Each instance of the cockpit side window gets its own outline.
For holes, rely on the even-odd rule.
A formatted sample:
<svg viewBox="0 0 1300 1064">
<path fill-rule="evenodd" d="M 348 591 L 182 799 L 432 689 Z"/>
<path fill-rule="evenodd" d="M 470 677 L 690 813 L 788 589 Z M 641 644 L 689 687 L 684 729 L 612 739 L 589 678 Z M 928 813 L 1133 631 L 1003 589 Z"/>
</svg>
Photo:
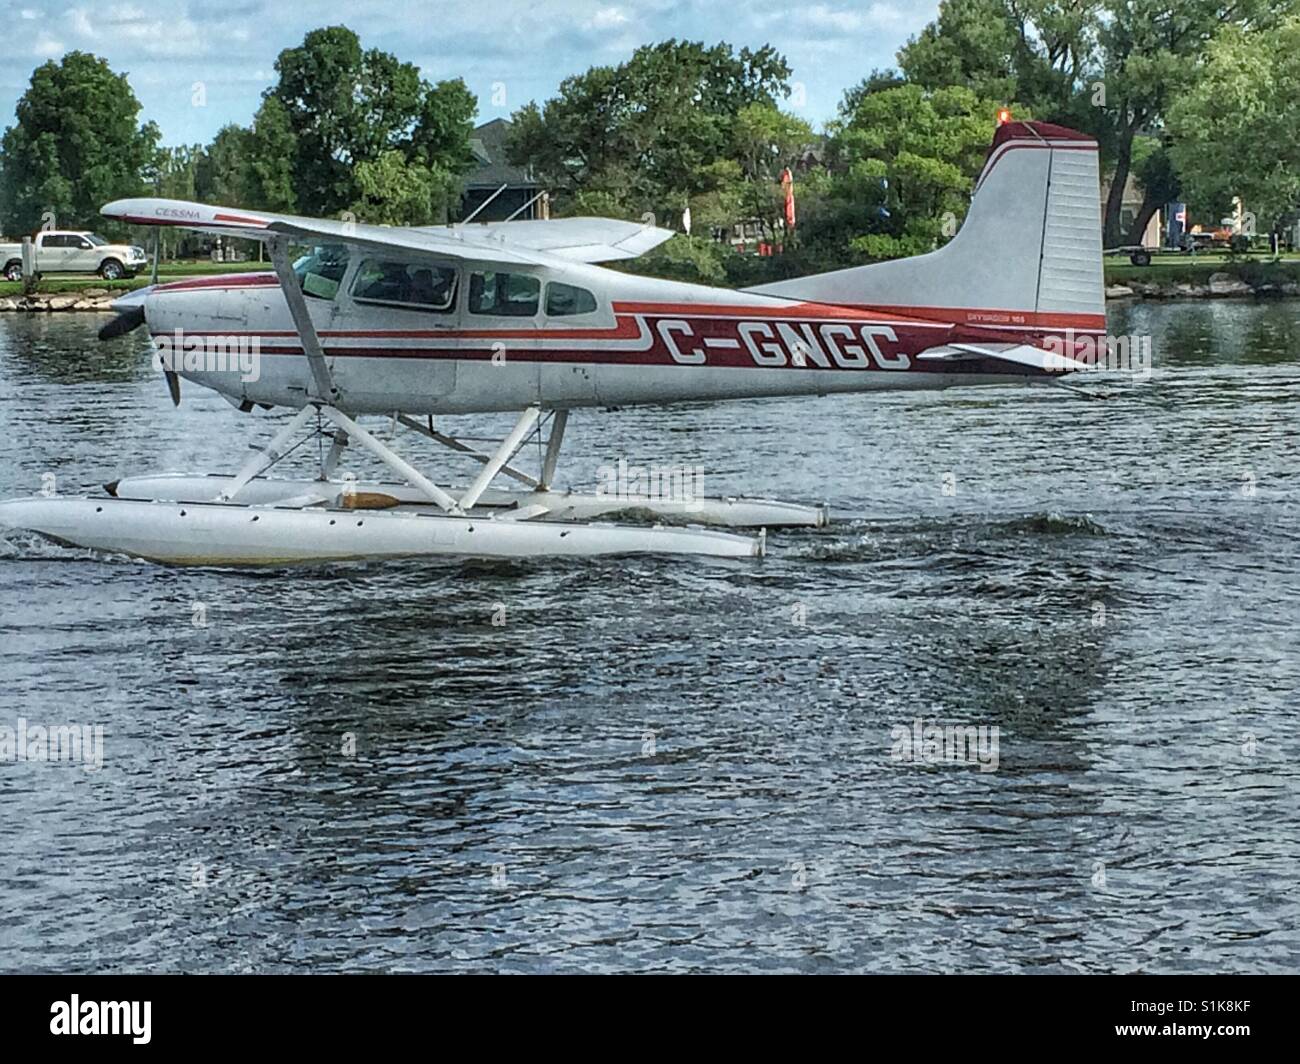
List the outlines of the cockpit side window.
<svg viewBox="0 0 1300 1064">
<path fill-rule="evenodd" d="M 348 266 L 348 253 L 346 247 L 341 245 L 316 245 L 294 262 L 294 272 L 298 276 L 304 295 L 328 300 L 335 299 Z"/>
<path fill-rule="evenodd" d="M 454 268 L 424 263 L 414 263 L 369 259 L 362 262 L 352 286 L 351 293 L 355 302 L 446 313 L 454 308 L 457 272 Z"/>
<path fill-rule="evenodd" d="M 596 311 L 597 303 L 595 296 L 588 290 L 576 286 L 555 282 L 549 282 L 546 287 L 546 314 L 551 317 L 584 314 Z"/>
<path fill-rule="evenodd" d="M 468 308 L 472 314 L 520 317 L 531 317 L 537 315 L 541 293 L 541 281 L 537 278 L 528 274 L 481 271 L 470 274 Z"/>
</svg>

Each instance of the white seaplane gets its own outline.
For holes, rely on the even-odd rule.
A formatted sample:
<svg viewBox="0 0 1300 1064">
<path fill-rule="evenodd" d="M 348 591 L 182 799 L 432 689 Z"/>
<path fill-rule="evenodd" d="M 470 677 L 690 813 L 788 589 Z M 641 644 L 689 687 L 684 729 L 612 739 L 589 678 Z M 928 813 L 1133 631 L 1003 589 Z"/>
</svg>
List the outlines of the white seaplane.
<svg viewBox="0 0 1300 1064">
<path fill-rule="evenodd" d="M 747 498 L 682 499 L 581 494 L 553 486 L 568 417 L 581 408 L 1042 381 L 1088 366 L 1065 344 L 1092 343 L 1105 331 L 1096 143 L 1075 131 L 1041 123 L 1007 122 L 998 126 L 963 226 L 948 244 L 929 254 L 734 291 L 636 276 L 594 264 L 638 256 L 672 236 L 666 229 L 592 217 L 404 229 L 297 217 L 151 198 L 116 201 L 103 208 L 104 216 L 133 224 L 174 226 L 264 242 L 275 270 L 158 284 L 121 298 L 102 339 L 148 325 L 176 402 L 180 376 L 217 391 L 242 412 L 282 406 L 295 412 L 238 470 L 222 475 L 146 474 L 109 483 L 105 497 L 38 497 L 0 502 L 0 526 L 31 531 L 63 543 L 167 563 L 237 565 L 436 555 L 524 557 L 652 552 L 736 557 L 763 554 L 767 528 L 825 524 L 826 508 Z M 357 420 L 378 414 L 477 463 L 476 475 L 457 488 L 424 473 Z M 492 451 L 435 428 L 434 416 L 519 411 L 516 425 Z M 268 476 L 286 454 L 314 436 L 320 461 L 314 479 Z M 392 481 L 365 481 L 341 470 L 345 451 L 355 444 L 387 466 Z M 230 356 L 231 339 L 257 345 L 259 373 Z M 515 456 L 536 435 L 540 469 L 520 469 Z M 651 519 L 641 524 L 608 521 L 626 510 Z"/>
</svg>

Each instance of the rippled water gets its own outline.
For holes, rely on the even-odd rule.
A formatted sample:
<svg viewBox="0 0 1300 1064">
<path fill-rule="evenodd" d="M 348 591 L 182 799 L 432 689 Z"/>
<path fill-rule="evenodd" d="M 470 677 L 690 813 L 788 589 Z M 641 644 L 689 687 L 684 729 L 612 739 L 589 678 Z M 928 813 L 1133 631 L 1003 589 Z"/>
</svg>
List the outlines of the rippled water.
<svg viewBox="0 0 1300 1064">
<path fill-rule="evenodd" d="M 1012 388 L 575 414 L 562 466 L 576 485 L 610 461 L 704 464 L 707 489 L 829 502 L 840 520 L 827 530 L 775 534 L 765 561 L 631 560 L 521 564 L 426 562 L 253 572 L 170 569 L 8 537 L 0 541 L 0 724 L 102 724 L 104 767 L 0 762 L 0 969 L 104 971 L 465 970 L 1281 971 L 1298 965 L 1300 597 L 1300 303 L 1139 306 L 1112 310 L 1112 330 L 1153 334 L 1157 369 L 1149 381 L 1085 382 L 1080 389 Z M 0 496 L 34 493 L 48 472 L 67 493 L 148 469 L 232 470 L 270 426 L 191 386 L 175 412 L 139 338 L 95 344 L 96 318 L 0 316 Z M 999 727 L 999 767 L 903 765 L 891 759 L 891 729 L 917 720 Z M 507 423 L 487 417 L 465 424 L 497 432 Z"/>
</svg>

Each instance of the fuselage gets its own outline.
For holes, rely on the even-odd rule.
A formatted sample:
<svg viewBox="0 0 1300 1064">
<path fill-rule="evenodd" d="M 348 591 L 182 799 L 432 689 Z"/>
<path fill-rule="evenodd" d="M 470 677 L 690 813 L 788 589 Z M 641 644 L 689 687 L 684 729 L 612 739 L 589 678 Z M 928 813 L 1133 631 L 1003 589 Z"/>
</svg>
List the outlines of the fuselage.
<svg viewBox="0 0 1300 1064">
<path fill-rule="evenodd" d="M 829 305 L 637 276 L 581 262 L 558 268 L 427 261 L 337 248 L 322 261 L 319 249 L 298 262 L 300 282 L 343 408 L 358 413 L 442 414 L 520 409 L 536 403 L 545 408 L 630 405 L 1017 382 L 1049 376 L 1031 369 L 1020 372 L 994 360 L 925 361 L 916 356 L 954 342 L 1033 343 L 1044 331 L 1032 317 L 993 309 L 946 319 L 931 308 Z M 240 402 L 299 407 L 313 398 L 313 376 L 275 273 L 244 273 L 154 286 L 143 298 L 149 332 L 178 374 Z"/>
</svg>

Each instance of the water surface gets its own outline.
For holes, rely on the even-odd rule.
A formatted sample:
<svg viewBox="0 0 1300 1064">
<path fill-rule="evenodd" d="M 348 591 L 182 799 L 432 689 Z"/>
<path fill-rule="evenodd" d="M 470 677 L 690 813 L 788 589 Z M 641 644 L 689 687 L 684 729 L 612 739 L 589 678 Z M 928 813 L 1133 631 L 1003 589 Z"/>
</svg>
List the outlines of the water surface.
<svg viewBox="0 0 1300 1064">
<path fill-rule="evenodd" d="M 102 724 L 104 767 L 0 762 L 0 969 L 32 971 L 1285 971 L 1298 965 L 1300 598 L 1300 302 L 1223 302 L 1113 308 L 1111 330 L 1153 335 L 1156 369 L 1149 380 L 803 400 L 574 414 L 561 468 L 574 487 L 614 462 L 704 465 L 707 490 L 829 502 L 838 520 L 828 530 L 773 533 L 765 561 L 621 559 L 553 563 L 411 562 L 249 572 L 171 569 L 10 536 L 0 540 L 0 724 Z M 0 316 L 0 497 L 37 492 L 47 473 L 69 494 L 133 472 L 233 469 L 282 417 L 246 416 L 191 385 L 175 411 L 138 335 L 98 345 L 96 316 Z M 891 728 L 918 720 L 999 728 L 998 770 L 892 761 Z M 447 420 L 469 434 L 501 434 L 506 418 Z M 434 471 L 465 469 L 409 441 Z"/>
</svg>

